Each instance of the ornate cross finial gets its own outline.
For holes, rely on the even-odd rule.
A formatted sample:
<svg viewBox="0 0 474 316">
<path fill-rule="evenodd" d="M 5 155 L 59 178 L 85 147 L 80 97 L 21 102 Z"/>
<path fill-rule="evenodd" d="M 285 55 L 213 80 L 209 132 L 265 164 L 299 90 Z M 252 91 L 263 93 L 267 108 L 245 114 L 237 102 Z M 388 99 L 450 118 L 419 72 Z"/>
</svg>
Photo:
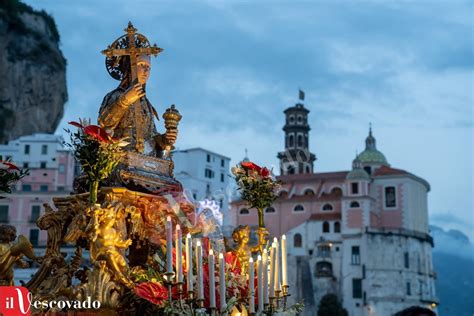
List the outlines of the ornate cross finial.
<svg viewBox="0 0 474 316">
<path fill-rule="evenodd" d="M 125 29 L 123 30 L 128 34 L 133 33 L 131 34 L 136 33 L 137 30 L 133 25 L 131 21 L 128 22 L 128 27 Z"/>
</svg>

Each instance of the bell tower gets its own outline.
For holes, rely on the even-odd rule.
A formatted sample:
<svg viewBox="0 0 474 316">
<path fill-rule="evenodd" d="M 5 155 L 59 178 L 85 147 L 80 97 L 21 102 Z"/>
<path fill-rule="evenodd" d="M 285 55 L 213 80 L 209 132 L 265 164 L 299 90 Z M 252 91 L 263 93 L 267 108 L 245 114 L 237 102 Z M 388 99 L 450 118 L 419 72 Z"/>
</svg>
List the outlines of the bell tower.
<svg viewBox="0 0 474 316">
<path fill-rule="evenodd" d="M 299 93 L 299 101 L 292 107 L 287 108 L 284 112 L 286 119 L 283 129 L 285 133 L 285 151 L 279 152 L 277 156 L 280 161 L 280 174 L 283 175 L 298 174 L 313 173 L 313 166 L 316 156 L 309 151 L 309 135 L 310 127 L 308 123 L 308 114 L 310 111 L 303 106 L 304 96 L 304 92 L 300 90 Z"/>
</svg>

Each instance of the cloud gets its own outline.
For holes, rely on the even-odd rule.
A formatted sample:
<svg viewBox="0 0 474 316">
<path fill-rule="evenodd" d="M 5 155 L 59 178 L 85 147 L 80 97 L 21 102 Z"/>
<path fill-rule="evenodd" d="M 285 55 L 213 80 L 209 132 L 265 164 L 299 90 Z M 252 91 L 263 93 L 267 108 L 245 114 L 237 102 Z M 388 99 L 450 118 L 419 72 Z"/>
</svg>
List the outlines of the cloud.
<svg viewBox="0 0 474 316">
<path fill-rule="evenodd" d="M 469 259 L 474 260 L 474 245 L 465 238 L 467 237 L 460 232 L 456 230 L 452 230 L 448 231 L 441 228 L 432 226 L 431 229 L 431 233 L 434 238 L 435 246 L 433 251 L 435 252 L 446 253 L 457 256 Z"/>
<path fill-rule="evenodd" d="M 379 45 L 353 45 L 340 41 L 329 44 L 330 66 L 334 72 L 343 73 L 366 74 L 372 75 L 375 74 L 383 75 L 399 71 L 401 67 L 404 69 L 413 64 L 414 56 L 413 52 L 406 50 L 405 51 L 395 50 Z"/>
<path fill-rule="evenodd" d="M 471 219 L 467 220 L 458 216 L 448 213 L 435 213 L 430 216 L 430 222 L 447 230 L 450 229 L 456 229 L 460 230 L 464 232 L 472 239 L 474 238 L 474 219 L 473 221 L 474 214 L 471 214 Z"/>
</svg>

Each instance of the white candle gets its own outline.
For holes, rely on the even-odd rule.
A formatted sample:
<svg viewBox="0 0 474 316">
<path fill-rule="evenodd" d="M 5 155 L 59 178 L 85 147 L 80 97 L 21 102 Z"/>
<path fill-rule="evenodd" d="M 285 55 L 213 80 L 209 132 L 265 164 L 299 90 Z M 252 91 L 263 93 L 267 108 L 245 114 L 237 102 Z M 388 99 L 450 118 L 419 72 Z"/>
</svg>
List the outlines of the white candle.
<svg viewBox="0 0 474 316">
<path fill-rule="evenodd" d="M 275 268 L 274 272 L 275 276 L 274 286 L 275 288 L 275 292 L 279 291 L 281 289 L 280 276 L 281 271 L 280 270 L 280 256 L 278 239 L 275 236 L 274 240 L 275 246 Z"/>
<path fill-rule="evenodd" d="M 270 294 L 269 292 L 270 298 L 276 297 L 275 296 L 275 272 L 274 274 L 275 266 L 275 250 L 276 246 L 274 242 L 272 244 L 270 255 L 270 286 L 269 284 L 270 290 L 269 288 Z"/>
<path fill-rule="evenodd" d="M 209 266 L 209 284 L 210 304 L 210 308 L 216 308 L 215 286 L 215 261 L 214 254 L 212 249 L 210 249 L 209 254 L 208 262 Z"/>
<path fill-rule="evenodd" d="M 175 240 L 176 248 L 176 277 L 176 282 L 180 284 L 183 280 L 182 259 L 182 232 L 179 224 L 177 225 L 176 226 L 176 242 Z"/>
<path fill-rule="evenodd" d="M 281 256 L 282 264 L 282 284 L 283 286 L 287 286 L 288 285 L 287 276 L 287 245 L 286 236 L 284 235 L 282 235 L 281 240 Z"/>
<path fill-rule="evenodd" d="M 253 259 L 254 258 L 250 257 L 249 262 L 249 290 L 250 294 L 249 303 L 249 312 L 251 313 L 255 313 L 255 303 L 254 284 L 254 268 Z"/>
<path fill-rule="evenodd" d="M 172 243 L 172 226 L 171 217 L 167 215 L 166 228 L 166 234 L 167 250 L 166 248 L 167 254 L 167 273 L 171 274 L 173 273 L 172 260 L 172 252 L 173 248 Z M 170 277 L 169 281 L 173 280 Z"/>
<path fill-rule="evenodd" d="M 221 252 L 219 255 L 219 278 L 220 308 L 220 312 L 223 313 L 225 312 L 227 307 L 226 300 L 226 292 L 225 271 L 225 263 L 224 256 Z"/>
<path fill-rule="evenodd" d="M 197 241 L 196 247 L 197 265 L 197 270 L 198 282 L 197 286 L 198 294 L 198 300 L 203 300 L 204 298 L 203 283 L 202 256 L 202 249 L 201 242 Z"/>
<path fill-rule="evenodd" d="M 263 298 L 264 304 L 268 304 L 269 303 L 268 292 L 268 254 L 267 249 L 264 249 L 263 252 L 262 262 L 263 278 L 263 284 L 262 282 L 263 288 Z"/>
<path fill-rule="evenodd" d="M 192 252 L 192 239 L 191 234 L 188 233 L 186 237 L 186 260 L 187 284 L 187 288 L 188 292 L 192 292 L 193 290 L 193 269 L 192 260 L 193 256 Z"/>
<path fill-rule="evenodd" d="M 258 313 L 262 313 L 264 309 L 264 305 L 263 290 L 264 289 L 263 284 L 263 271 L 262 258 L 259 254 L 258 256 L 257 263 L 257 279 L 258 281 L 257 285 L 258 305 Z"/>
</svg>

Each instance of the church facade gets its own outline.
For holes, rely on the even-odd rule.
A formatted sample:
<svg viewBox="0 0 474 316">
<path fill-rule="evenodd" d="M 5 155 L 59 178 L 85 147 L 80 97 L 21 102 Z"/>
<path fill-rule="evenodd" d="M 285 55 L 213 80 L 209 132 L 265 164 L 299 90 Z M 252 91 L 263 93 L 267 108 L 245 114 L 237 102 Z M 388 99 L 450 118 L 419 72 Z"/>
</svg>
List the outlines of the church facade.
<svg viewBox="0 0 474 316">
<path fill-rule="evenodd" d="M 319 173 L 314 171 L 315 155 L 309 151 L 309 136 L 308 111 L 301 102 L 285 110 L 285 150 L 279 153 L 281 189 L 278 198 L 273 205 L 265 210 L 265 222 L 271 236 L 286 234 L 289 241 L 288 263 L 297 268 L 290 270 L 292 300 L 304 299 L 308 314 L 312 316 L 324 294 L 335 293 L 350 316 L 383 315 L 394 315 L 415 306 L 436 312 L 437 301 L 435 287 L 435 274 L 432 261 L 433 238 L 429 235 L 427 197 L 430 187 L 427 181 L 407 171 L 392 167 L 376 146 L 376 141 L 371 129 L 365 141 L 365 150 L 354 158 L 351 170 Z M 231 203 L 231 214 L 236 225 L 254 225 L 257 221 L 256 211 L 248 209 L 242 201 L 237 200 Z"/>
</svg>

